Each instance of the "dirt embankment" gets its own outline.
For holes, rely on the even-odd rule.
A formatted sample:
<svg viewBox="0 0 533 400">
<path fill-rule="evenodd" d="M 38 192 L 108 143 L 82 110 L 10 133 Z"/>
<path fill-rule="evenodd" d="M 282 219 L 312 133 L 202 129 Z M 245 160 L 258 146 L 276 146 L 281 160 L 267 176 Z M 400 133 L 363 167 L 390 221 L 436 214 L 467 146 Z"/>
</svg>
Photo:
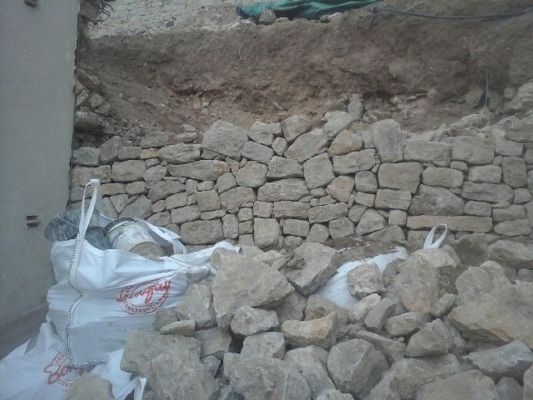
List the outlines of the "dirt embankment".
<svg viewBox="0 0 533 400">
<path fill-rule="evenodd" d="M 201 128 L 219 118 L 226 118 L 240 124 L 247 124 L 258 118 L 275 121 L 298 112 L 320 112 L 331 99 L 343 100 L 353 93 L 360 93 L 368 105 L 394 116 L 408 129 L 417 130 L 427 129 L 447 120 L 471 112 L 473 105 L 464 94 L 480 91 L 488 74 L 494 108 L 498 108 L 505 87 L 519 85 L 533 78 L 533 13 L 513 18 L 484 21 L 466 21 L 423 19 L 383 13 L 372 14 L 368 8 L 346 13 L 327 24 L 299 20 L 264 26 L 245 24 L 222 30 L 187 29 L 151 36 L 105 37 L 92 41 L 87 49 L 80 53 L 79 65 L 98 75 L 105 85 L 115 118 L 124 132 L 136 125 L 147 131 L 153 128 L 172 129 L 179 123 L 192 123 Z M 485 14 L 526 7 L 530 1 L 497 0 L 487 4 L 481 1 L 461 2 L 457 0 L 443 2 L 390 0 L 379 5 L 439 14 Z M 399 105 L 410 96 L 422 94 L 409 111 Z"/>
</svg>

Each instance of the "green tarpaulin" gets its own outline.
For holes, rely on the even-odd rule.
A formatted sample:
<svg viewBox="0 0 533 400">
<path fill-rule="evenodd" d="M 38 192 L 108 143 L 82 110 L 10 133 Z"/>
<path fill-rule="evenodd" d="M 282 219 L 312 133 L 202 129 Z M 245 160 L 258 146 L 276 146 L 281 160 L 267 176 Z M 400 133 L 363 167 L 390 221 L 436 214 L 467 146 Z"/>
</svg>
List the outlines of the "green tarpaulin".
<svg viewBox="0 0 533 400">
<path fill-rule="evenodd" d="M 277 17 L 301 18 L 312 19 L 318 19 L 322 16 L 357 8 L 369 5 L 377 2 L 377 0 L 354 0 L 350 1 L 340 0 L 326 0 L 322 1 L 302 0 L 277 0 L 277 1 L 258 3 L 246 6 L 237 6 L 237 13 L 244 18 L 249 18 L 257 21 L 262 12 L 267 9 L 273 10 Z"/>
</svg>

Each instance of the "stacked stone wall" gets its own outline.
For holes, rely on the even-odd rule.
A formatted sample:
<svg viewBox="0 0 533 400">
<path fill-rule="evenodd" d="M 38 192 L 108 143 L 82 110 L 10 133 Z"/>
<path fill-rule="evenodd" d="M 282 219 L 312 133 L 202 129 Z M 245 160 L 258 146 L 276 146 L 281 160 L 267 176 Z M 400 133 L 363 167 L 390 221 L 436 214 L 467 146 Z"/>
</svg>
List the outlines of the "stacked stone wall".
<svg viewBox="0 0 533 400">
<path fill-rule="evenodd" d="M 104 197 L 103 213 L 111 217 L 138 217 L 179 232 L 187 245 L 204 245 L 227 239 L 264 248 L 295 247 L 304 241 L 320 242 L 354 236 L 362 236 L 393 241 L 416 240 L 434 225 L 445 223 L 454 236 L 474 232 L 490 233 L 503 236 L 528 236 L 532 233 L 533 204 L 529 186 L 533 179 L 533 119 L 510 116 L 490 126 L 483 114 L 474 114 L 434 131 L 415 134 L 404 132 L 394 120 L 387 119 L 366 125 L 359 121 L 359 111 L 348 107 L 346 111 L 331 111 L 317 124 L 302 115 L 292 116 L 279 123 L 268 124 L 257 122 L 247 130 L 225 121 L 216 121 L 203 135 L 186 124 L 176 132 L 150 132 L 135 145 L 115 135 L 98 148 L 82 147 L 73 152 L 71 203 L 80 204 L 84 183 L 90 178 L 100 178 Z"/>
</svg>

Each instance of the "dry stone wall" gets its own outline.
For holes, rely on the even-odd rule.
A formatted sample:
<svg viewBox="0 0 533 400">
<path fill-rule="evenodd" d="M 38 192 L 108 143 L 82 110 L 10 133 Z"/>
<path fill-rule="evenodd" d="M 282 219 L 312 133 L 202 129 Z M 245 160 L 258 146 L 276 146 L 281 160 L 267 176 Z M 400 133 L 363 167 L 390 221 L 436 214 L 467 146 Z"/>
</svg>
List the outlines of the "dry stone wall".
<svg viewBox="0 0 533 400">
<path fill-rule="evenodd" d="M 179 232 L 186 244 L 203 246 L 226 238 L 263 248 L 296 247 L 304 241 L 319 242 L 351 236 L 362 236 L 395 241 L 420 238 L 433 225 L 445 223 L 453 234 L 480 232 L 506 236 L 528 236 L 532 233 L 533 205 L 530 188 L 533 180 L 533 116 L 509 116 L 490 126 L 483 114 L 474 114 L 434 131 L 415 134 L 403 132 L 396 121 L 389 119 L 366 125 L 359 121 L 360 109 L 351 103 L 345 110 L 328 112 L 318 124 L 303 115 L 292 116 L 279 123 L 256 122 L 248 130 L 225 121 L 217 121 L 202 135 L 186 124 L 176 132 L 150 132 L 134 145 L 117 136 L 111 138 L 98 148 L 82 147 L 73 152 L 71 201 L 75 204 L 81 200 L 83 185 L 89 178 L 99 178 L 102 182 L 104 213 L 111 217 L 138 217 Z"/>
</svg>

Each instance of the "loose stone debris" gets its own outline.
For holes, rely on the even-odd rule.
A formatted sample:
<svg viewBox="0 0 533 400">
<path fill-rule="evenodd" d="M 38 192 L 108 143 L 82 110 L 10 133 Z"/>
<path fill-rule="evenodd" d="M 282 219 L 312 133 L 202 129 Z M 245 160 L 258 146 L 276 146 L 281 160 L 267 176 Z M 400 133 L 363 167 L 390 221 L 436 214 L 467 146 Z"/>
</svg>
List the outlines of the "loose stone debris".
<svg viewBox="0 0 533 400">
<path fill-rule="evenodd" d="M 359 302 L 348 310 L 315 293 L 330 277 L 331 261 L 341 257 L 337 249 L 317 244 L 313 253 L 306 242 L 292 252 L 263 251 L 253 247 L 244 247 L 239 253 L 217 250 L 211 260 L 217 271 L 215 276 L 190 286 L 183 300 L 176 307 L 158 311 L 152 331 L 135 331 L 129 334 L 121 366 L 123 370 L 148 378 L 145 398 L 154 399 L 303 399 L 426 400 L 441 399 L 527 399 L 532 386 L 533 354 L 532 332 L 533 284 L 520 279 L 517 273 L 523 265 L 503 266 L 490 259 L 477 266 L 464 266 L 453 249 L 457 243 L 453 242 L 451 247 L 417 250 L 395 268 L 386 268 L 392 279 L 384 279 L 381 269 L 371 264 L 363 264 L 346 275 L 346 288 L 359 288 L 355 297 Z M 96 390 L 107 391 L 105 382 L 90 383 L 89 375 L 72 387 L 71 396 Z M 305 281 L 314 284 L 291 284 L 294 271 L 305 271 Z M 417 295 L 407 296 L 405 290 L 415 291 Z M 513 272 L 511 280 L 505 274 Z"/>
</svg>

